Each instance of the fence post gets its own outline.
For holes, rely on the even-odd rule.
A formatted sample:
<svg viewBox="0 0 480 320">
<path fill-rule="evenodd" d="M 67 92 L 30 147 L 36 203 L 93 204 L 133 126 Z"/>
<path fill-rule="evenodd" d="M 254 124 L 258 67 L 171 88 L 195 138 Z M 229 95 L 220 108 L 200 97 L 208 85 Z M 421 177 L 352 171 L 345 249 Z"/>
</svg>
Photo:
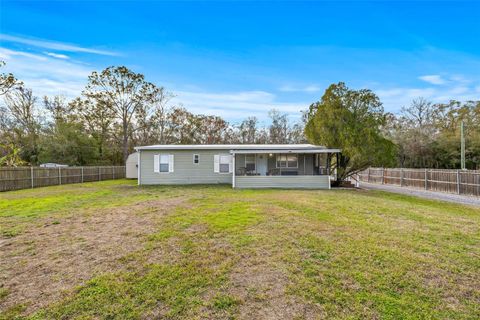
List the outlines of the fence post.
<svg viewBox="0 0 480 320">
<path fill-rule="evenodd" d="M 370 167 L 368 168 L 367 177 L 367 182 L 370 183 Z"/>
<path fill-rule="evenodd" d="M 58 167 L 58 171 L 59 181 L 59 185 L 61 185 L 61 167 Z"/>
<path fill-rule="evenodd" d="M 81 181 L 83 184 L 84 180 L 84 168 L 82 165 L 81 170 Z"/>
<path fill-rule="evenodd" d="M 112 166 L 112 178 L 114 181 L 115 177 L 115 168 L 116 167 Z"/>
<path fill-rule="evenodd" d="M 401 173 L 400 182 L 400 186 L 403 186 L 404 175 L 404 171 L 402 167 L 401 169 Z"/>
<path fill-rule="evenodd" d="M 456 174 L 457 182 L 457 194 L 460 194 L 460 170 L 457 170 Z"/>
<path fill-rule="evenodd" d="M 428 169 L 425 168 L 425 180 L 424 184 L 425 190 L 428 190 Z"/>
<path fill-rule="evenodd" d="M 385 184 L 385 169 L 386 168 L 382 167 L 382 184 Z"/>
<path fill-rule="evenodd" d="M 98 167 L 98 181 L 101 181 L 101 174 L 100 167 Z"/>
<path fill-rule="evenodd" d="M 31 188 L 34 188 L 34 170 L 32 165 L 31 168 Z"/>
</svg>

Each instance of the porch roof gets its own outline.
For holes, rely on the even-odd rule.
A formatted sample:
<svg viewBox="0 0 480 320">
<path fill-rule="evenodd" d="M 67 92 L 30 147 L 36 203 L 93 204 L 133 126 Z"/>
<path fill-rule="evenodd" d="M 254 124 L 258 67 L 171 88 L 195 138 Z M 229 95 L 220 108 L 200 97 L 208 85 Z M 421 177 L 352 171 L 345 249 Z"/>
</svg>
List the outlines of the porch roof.
<svg viewBox="0 0 480 320">
<path fill-rule="evenodd" d="M 342 151 L 339 149 L 330 149 L 323 146 L 308 144 L 211 144 L 207 145 L 156 145 L 135 147 L 135 150 L 209 150 L 223 150 L 228 151 L 231 153 L 337 153 Z"/>
<path fill-rule="evenodd" d="M 302 153 L 306 154 L 327 153 L 339 153 L 342 151 L 339 149 L 317 148 L 310 148 L 306 149 L 296 148 L 290 148 L 286 149 L 245 149 L 237 150 L 233 149 L 229 151 L 232 154 L 262 154 L 269 153 L 273 154 L 286 153 Z"/>
</svg>

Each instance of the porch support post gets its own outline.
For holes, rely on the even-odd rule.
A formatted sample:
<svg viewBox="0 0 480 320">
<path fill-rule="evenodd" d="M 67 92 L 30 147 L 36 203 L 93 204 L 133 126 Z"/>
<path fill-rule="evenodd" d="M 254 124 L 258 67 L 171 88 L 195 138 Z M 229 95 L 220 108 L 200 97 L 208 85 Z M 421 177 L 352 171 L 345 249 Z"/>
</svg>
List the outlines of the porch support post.
<svg viewBox="0 0 480 320">
<path fill-rule="evenodd" d="M 303 169 L 304 172 L 304 175 L 306 175 L 306 154 L 303 154 L 303 158 L 304 162 L 303 160 L 304 164 L 303 167 L 304 171 Z"/>
<path fill-rule="evenodd" d="M 338 179 L 338 171 L 339 157 L 339 153 L 336 153 L 336 157 L 335 170 L 335 181 L 339 180 Z"/>
<path fill-rule="evenodd" d="M 235 161 L 236 155 L 234 152 L 232 155 L 232 167 L 233 165 L 232 172 L 232 188 L 235 188 L 235 182 L 236 166 Z M 256 162 L 256 157 L 255 160 Z"/>
<path fill-rule="evenodd" d="M 329 153 L 327 153 L 327 157 L 326 170 L 327 175 L 331 176 L 330 175 L 331 171 L 331 166 L 330 168 L 331 162 L 331 154 Z"/>
</svg>

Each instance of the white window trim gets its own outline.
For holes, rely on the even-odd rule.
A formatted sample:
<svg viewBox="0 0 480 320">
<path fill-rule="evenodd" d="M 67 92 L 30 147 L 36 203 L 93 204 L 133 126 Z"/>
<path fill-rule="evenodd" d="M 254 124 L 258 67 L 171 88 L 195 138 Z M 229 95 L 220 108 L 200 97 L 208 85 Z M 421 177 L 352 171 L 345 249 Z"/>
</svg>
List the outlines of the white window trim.
<svg viewBox="0 0 480 320">
<path fill-rule="evenodd" d="M 193 154 L 192 159 L 193 165 L 197 165 L 197 167 L 200 163 L 200 155 L 198 154 Z M 195 163 L 195 156 L 199 157 L 198 158 L 198 163 Z"/>
<path fill-rule="evenodd" d="M 299 160 L 298 154 L 296 153 L 278 153 L 280 154 L 276 154 L 275 161 L 277 170 L 278 169 L 297 169 L 299 168 L 298 164 Z M 297 159 L 296 163 L 297 163 L 296 167 L 288 167 L 288 159 L 288 155 L 296 155 Z M 286 155 L 287 157 L 286 163 L 287 165 L 286 167 L 279 167 L 278 164 L 278 159 L 277 161 L 278 156 L 282 156 L 280 155 Z"/>
<path fill-rule="evenodd" d="M 218 174 L 232 174 L 232 155 L 228 154 L 219 154 L 219 169 Z M 221 160 L 222 156 L 228 156 L 230 160 L 228 164 L 229 164 L 229 170 L 226 172 L 221 172 L 220 168 L 222 163 Z M 223 164 L 225 164 L 224 162 Z"/>
<path fill-rule="evenodd" d="M 173 165 L 174 159 L 172 154 L 158 154 L 158 172 L 155 172 L 155 173 L 164 175 L 165 174 L 169 174 L 174 172 L 173 169 Z M 161 161 L 161 157 L 163 156 L 167 156 L 168 158 L 168 171 L 160 171 Z"/>
</svg>

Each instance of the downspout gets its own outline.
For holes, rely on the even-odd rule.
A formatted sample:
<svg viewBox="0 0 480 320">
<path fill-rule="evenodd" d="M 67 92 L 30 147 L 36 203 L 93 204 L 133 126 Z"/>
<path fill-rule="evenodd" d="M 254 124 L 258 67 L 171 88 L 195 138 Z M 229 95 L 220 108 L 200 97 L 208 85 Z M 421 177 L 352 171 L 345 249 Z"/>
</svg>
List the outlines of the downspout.
<svg viewBox="0 0 480 320">
<path fill-rule="evenodd" d="M 141 185 L 141 152 L 142 151 L 138 150 L 138 154 L 137 167 L 137 184 L 140 185 Z"/>
<path fill-rule="evenodd" d="M 233 173 L 232 178 L 232 188 L 235 188 L 235 178 L 236 166 L 235 161 L 236 155 L 234 152 L 232 155 L 233 159 L 232 157 L 232 164 L 233 168 L 232 173 Z"/>
</svg>

